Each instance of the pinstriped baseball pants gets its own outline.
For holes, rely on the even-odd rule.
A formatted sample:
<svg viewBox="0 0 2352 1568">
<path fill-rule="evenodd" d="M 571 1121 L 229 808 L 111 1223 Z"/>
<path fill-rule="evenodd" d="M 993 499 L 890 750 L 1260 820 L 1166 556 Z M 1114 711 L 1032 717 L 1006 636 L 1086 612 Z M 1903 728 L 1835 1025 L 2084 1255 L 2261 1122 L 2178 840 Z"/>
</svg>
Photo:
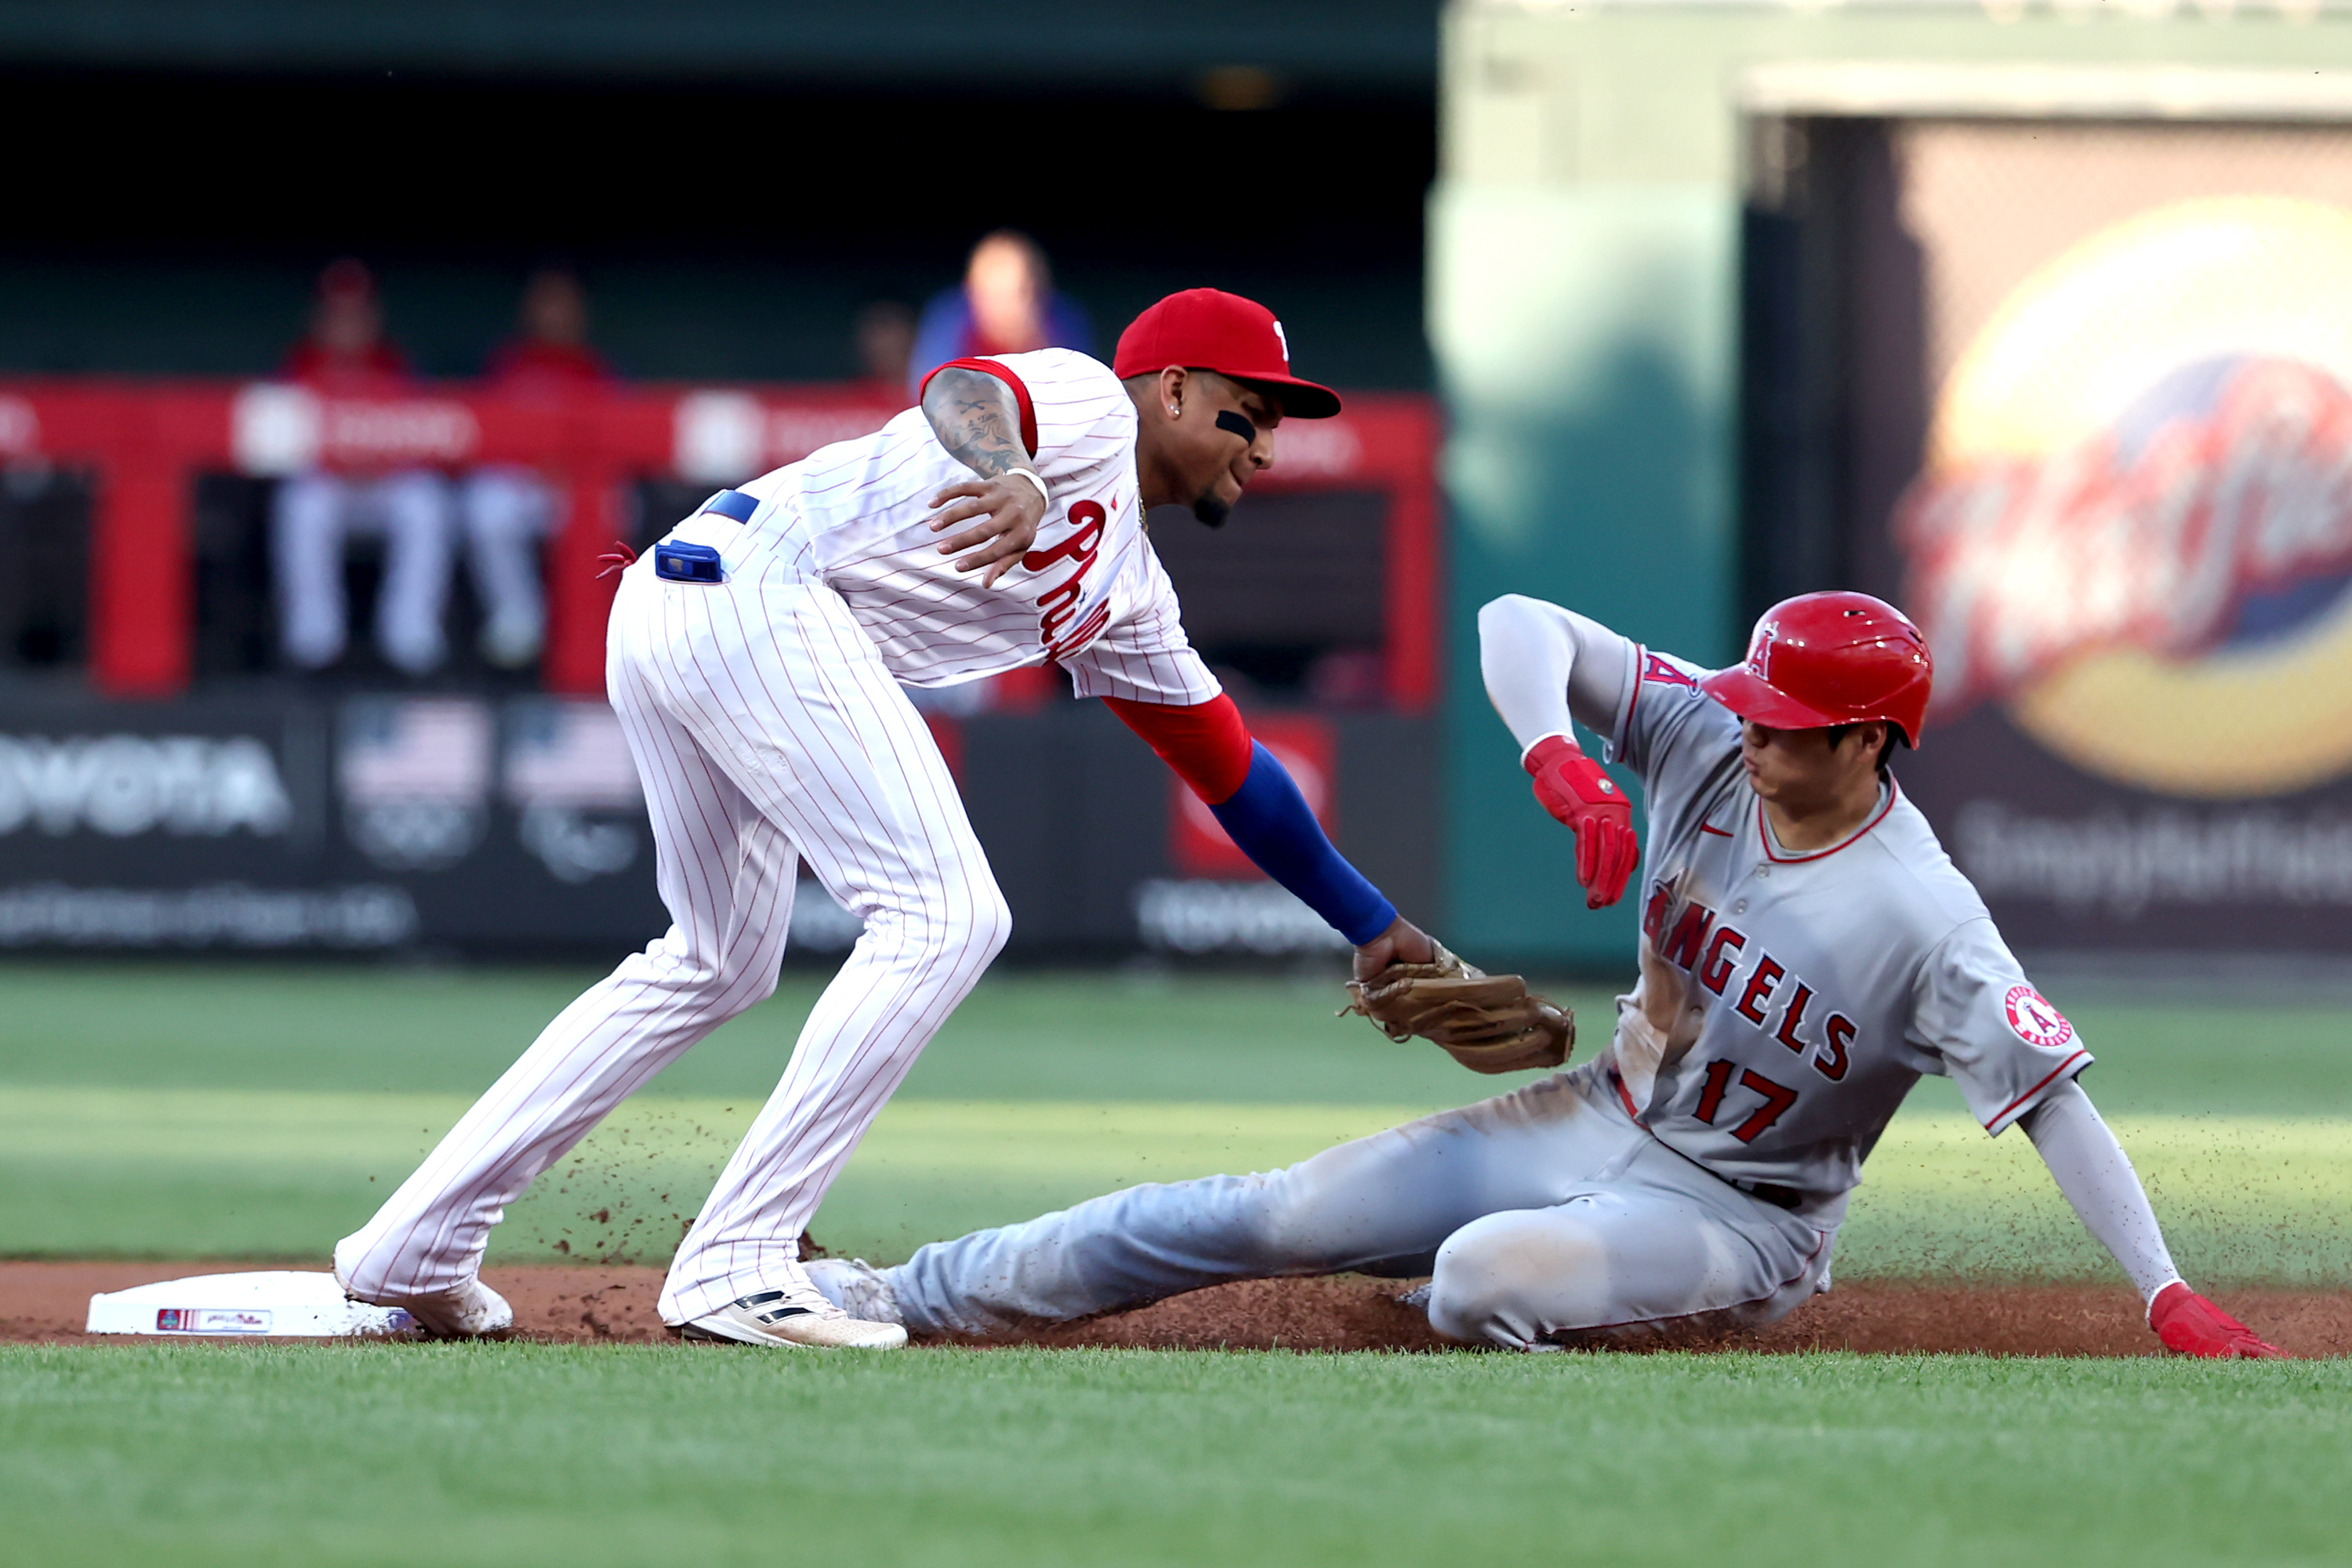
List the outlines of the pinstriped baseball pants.
<svg viewBox="0 0 2352 1568">
<path fill-rule="evenodd" d="M 727 1019 L 774 991 L 800 859 L 866 929 L 808 1019 L 781 1083 L 727 1165 L 675 1258 L 659 1304 L 666 1321 L 683 1322 L 795 1272 L 799 1236 L 825 1192 L 917 1056 L 1004 943 L 1011 918 L 931 736 L 841 598 L 820 583 L 764 580 L 757 556 L 738 564 L 733 524 L 706 514 L 674 534 L 729 551 L 730 581 L 717 586 L 664 582 L 645 560 L 625 572 L 608 634 L 608 688 L 645 784 L 670 930 L 561 1013 L 363 1228 L 336 1247 L 337 1274 L 361 1296 L 398 1296 L 451 1287 L 472 1275 L 504 1208 L 626 1096 Z"/>
</svg>

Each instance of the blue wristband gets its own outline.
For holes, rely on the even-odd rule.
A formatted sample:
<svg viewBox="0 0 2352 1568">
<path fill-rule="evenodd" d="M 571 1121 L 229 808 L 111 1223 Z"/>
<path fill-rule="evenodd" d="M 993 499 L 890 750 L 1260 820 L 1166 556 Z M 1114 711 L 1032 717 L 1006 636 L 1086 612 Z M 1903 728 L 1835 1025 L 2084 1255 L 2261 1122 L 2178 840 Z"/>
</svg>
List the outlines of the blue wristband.
<svg viewBox="0 0 2352 1568">
<path fill-rule="evenodd" d="M 1318 913 L 1353 944 L 1361 945 L 1382 933 L 1398 918 L 1393 905 L 1339 854 L 1325 834 L 1285 767 L 1260 743 L 1253 742 L 1253 763 L 1239 791 L 1211 809 L 1232 840 L 1262 869 Z"/>
</svg>

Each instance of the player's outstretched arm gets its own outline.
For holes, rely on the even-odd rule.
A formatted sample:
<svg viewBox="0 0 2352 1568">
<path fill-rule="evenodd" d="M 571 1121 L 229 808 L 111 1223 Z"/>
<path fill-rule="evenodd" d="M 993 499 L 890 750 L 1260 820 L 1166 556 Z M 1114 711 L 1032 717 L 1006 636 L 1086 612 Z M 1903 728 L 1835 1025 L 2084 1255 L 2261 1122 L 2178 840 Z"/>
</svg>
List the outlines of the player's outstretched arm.
<svg viewBox="0 0 2352 1568">
<path fill-rule="evenodd" d="M 954 557 L 959 573 L 986 572 L 982 585 L 990 587 L 1029 550 L 1045 515 L 1048 490 L 1023 438 L 1024 422 L 1015 384 L 988 372 L 951 363 L 931 374 L 923 389 L 921 407 L 942 447 L 981 478 L 942 489 L 928 504 L 942 509 L 929 522 L 936 533 L 962 523 L 972 524 L 942 542 L 940 552 Z"/>
<path fill-rule="evenodd" d="M 2150 1325 L 2167 1347 L 2180 1353 L 2207 1358 L 2271 1358 L 2284 1355 L 2184 1283 L 2176 1268 L 2143 1188 L 2123 1149 L 2078 1083 L 2068 1079 L 2020 1121 L 2086 1229 L 2116 1258 L 2147 1302 Z"/>
<path fill-rule="evenodd" d="M 1482 674 L 1490 700 L 1524 751 L 1549 735 L 1570 735 L 1571 718 L 1605 735 L 1614 726 L 1634 673 L 1634 645 L 1595 621 L 1555 604 L 1521 595 L 1506 595 L 1482 606 L 1478 616 Z"/>
<path fill-rule="evenodd" d="M 1513 594 L 1488 603 L 1479 613 L 1481 667 L 1490 700 L 1522 747 L 1521 760 L 1539 805 L 1577 836 L 1577 876 L 1591 909 L 1616 903 L 1640 858 L 1629 802 L 1616 783 L 1573 740 L 1572 717 L 1605 733 L 1613 727 L 1633 672 L 1633 645 L 1587 618 L 1544 601 Z"/>
<path fill-rule="evenodd" d="M 1358 973 L 1397 963 L 1431 963 L 1437 951 L 1432 939 L 1400 916 L 1392 904 L 1335 848 L 1280 760 L 1251 738 L 1244 721 L 1230 697 L 1221 694 L 1208 702 L 1181 706 L 1106 697 L 1106 704 L 1147 742 L 1211 810 L 1236 846 L 1272 878 L 1307 904 L 1357 948 Z"/>
<path fill-rule="evenodd" d="M 1519 976 L 1486 976 L 1464 963 L 1406 919 L 1336 850 L 1279 759 L 1253 739 L 1231 698 L 1222 694 L 1208 702 L 1177 707 L 1107 696 L 1106 703 L 1184 780 L 1252 860 L 1341 932 L 1355 948 L 1350 1005 L 1399 1041 L 1415 1035 L 1433 1040 L 1474 1071 L 1498 1073 L 1561 1066 L 1575 1041 L 1570 1013 L 1529 993 Z"/>
</svg>

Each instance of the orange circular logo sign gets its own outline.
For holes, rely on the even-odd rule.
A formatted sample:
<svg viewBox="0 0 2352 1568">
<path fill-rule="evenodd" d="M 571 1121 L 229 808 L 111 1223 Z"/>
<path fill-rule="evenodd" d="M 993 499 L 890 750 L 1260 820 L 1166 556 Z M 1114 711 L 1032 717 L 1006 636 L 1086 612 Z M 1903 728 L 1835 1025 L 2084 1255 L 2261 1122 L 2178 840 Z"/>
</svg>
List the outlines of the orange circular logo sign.
<svg viewBox="0 0 2352 1568">
<path fill-rule="evenodd" d="M 1905 601 L 1935 647 L 1937 717 L 1994 701 L 2039 742 L 2090 773 L 2162 795 L 2218 799 L 2294 793 L 2352 773 L 2352 210 L 2296 198 L 2244 196 L 2178 203 L 2115 226 L 2054 259 L 2014 292 L 1951 371 L 1935 412 L 1926 472 L 1905 503 L 1897 528 L 1911 566 Z"/>
</svg>

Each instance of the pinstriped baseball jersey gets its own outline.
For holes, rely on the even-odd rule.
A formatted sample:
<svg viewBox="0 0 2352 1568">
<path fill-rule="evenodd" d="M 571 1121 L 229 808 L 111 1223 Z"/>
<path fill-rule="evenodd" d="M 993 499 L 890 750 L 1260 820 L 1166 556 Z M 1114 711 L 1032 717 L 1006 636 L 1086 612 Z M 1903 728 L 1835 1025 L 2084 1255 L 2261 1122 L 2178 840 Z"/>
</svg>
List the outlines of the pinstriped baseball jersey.
<svg viewBox="0 0 2352 1568">
<path fill-rule="evenodd" d="M 470 1280 L 507 1206 L 629 1093 L 723 1021 L 773 991 L 801 865 L 865 923 L 865 934 L 810 1014 L 779 1087 L 717 1180 L 673 1261 L 659 1306 L 666 1321 L 684 1325 L 751 1292 L 794 1286 L 802 1230 L 877 1110 L 1004 942 L 1011 919 L 939 749 L 901 684 L 940 685 L 1054 657 L 1072 670 L 1080 691 L 1189 705 L 1218 691 L 1182 635 L 1172 590 L 1142 535 L 1131 403 L 1107 369 L 1081 356 L 1052 352 L 1006 361 L 1036 428 L 1033 449 L 1053 495 L 1034 547 L 992 592 L 949 566 L 926 522 L 932 494 L 971 477 L 912 411 L 873 437 L 827 448 L 748 487 L 761 502 L 749 520 L 706 509 L 672 530 L 672 542 L 719 552 L 724 569 L 713 582 L 665 579 L 646 559 L 624 571 L 608 632 L 607 686 L 644 783 L 670 931 L 567 1008 L 335 1257 L 340 1278 L 369 1300 L 409 1298 Z"/>
<path fill-rule="evenodd" d="M 1696 667 L 1635 648 L 1636 668 L 1611 739 L 1611 755 L 1635 769 L 1646 786 L 1650 837 L 1643 881 L 1641 982 L 1621 1005 L 1612 1051 L 1625 1104 L 1662 1142 L 1730 1180 L 1794 1188 L 1819 1219 L 1833 1220 L 1872 1146 L 1919 1074 L 1950 1075 L 1987 1130 L 1999 1133 L 2092 1059 L 2070 1024 L 2035 992 L 1998 934 L 1979 896 L 1945 853 L 1924 817 L 1890 782 L 1865 824 L 1841 844 L 1802 854 L 1780 847 L 1741 766 L 1739 721 L 1696 687 Z"/>
<path fill-rule="evenodd" d="M 1106 365 L 1074 351 L 1050 349 L 995 357 L 1025 395 L 1036 426 L 1035 467 L 1051 491 L 1047 512 L 1034 545 L 992 589 L 954 568 L 927 524 L 935 493 L 974 476 L 940 445 L 919 407 L 900 413 L 877 434 L 829 447 L 740 487 L 762 503 L 748 525 L 767 548 L 768 572 L 824 582 L 844 598 L 898 681 L 915 687 L 941 687 L 1052 659 L 1070 671 L 1078 694 L 1182 705 L 1210 700 L 1222 689 L 1185 638 L 1174 592 L 1145 534 L 1136 467 L 1137 416 L 1125 389 Z"/>
</svg>

